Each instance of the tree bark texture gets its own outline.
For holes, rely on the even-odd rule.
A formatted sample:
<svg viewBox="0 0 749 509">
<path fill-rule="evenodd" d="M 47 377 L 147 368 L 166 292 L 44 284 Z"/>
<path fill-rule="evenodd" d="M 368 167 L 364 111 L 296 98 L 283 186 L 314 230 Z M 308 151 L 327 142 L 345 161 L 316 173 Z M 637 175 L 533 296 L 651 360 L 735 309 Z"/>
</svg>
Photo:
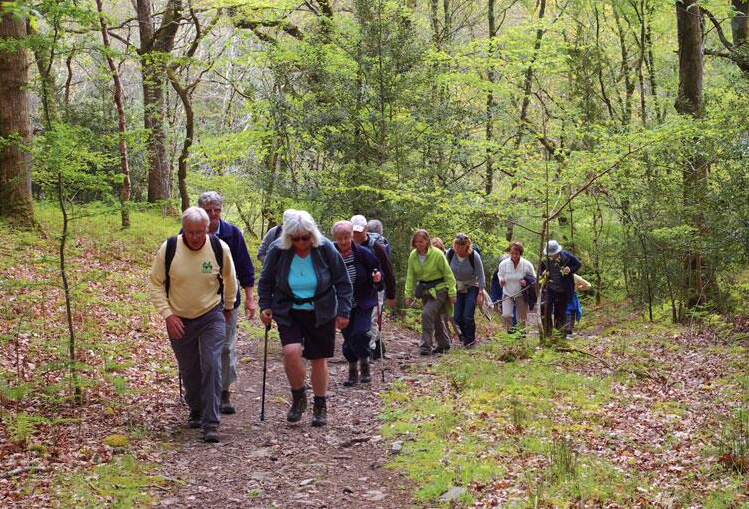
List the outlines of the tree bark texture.
<svg viewBox="0 0 749 509">
<path fill-rule="evenodd" d="M 168 0 L 158 31 L 155 27 L 152 0 L 137 0 L 137 13 L 140 36 L 140 49 L 144 110 L 144 124 L 148 134 L 147 142 L 148 164 L 148 202 L 154 202 L 171 199 L 172 164 L 168 154 L 164 122 L 166 115 L 165 87 L 167 82 L 167 57 L 174 48 L 175 38 L 182 12 L 182 2 L 178 0 Z"/>
<path fill-rule="evenodd" d="M 702 16 L 697 0 L 685 0 L 676 4 L 679 57 L 679 91 L 675 106 L 678 113 L 697 119 L 702 117 L 703 111 L 702 85 L 703 81 L 703 63 Z M 707 186 L 707 164 L 699 154 L 695 153 L 685 165 L 683 172 L 683 197 L 687 220 L 697 233 L 697 244 L 705 225 L 702 210 L 703 197 Z M 687 306 L 691 307 L 704 303 L 706 298 L 702 275 L 704 267 L 704 261 L 699 248 L 693 248 L 688 254 L 686 262 L 686 280 L 684 284 Z"/>
<path fill-rule="evenodd" d="M 733 9 L 736 14 L 731 20 L 732 37 L 734 48 L 737 49 L 745 44 L 749 35 L 749 2 L 746 0 L 732 0 L 732 5 Z M 741 51 L 747 51 L 743 47 Z"/>
<path fill-rule="evenodd" d="M 12 51 L 0 51 L 0 214 L 18 225 L 29 226 L 34 223 L 31 193 L 30 155 L 26 147 L 31 143 L 28 83 L 28 73 L 31 60 L 27 49 L 19 47 Z M 25 20 L 15 18 L 9 13 L 0 17 L 0 42 L 25 39 L 27 33 Z M 0 2 L 0 12 L 4 12 L 3 7 L 8 2 Z"/>
<path fill-rule="evenodd" d="M 485 189 L 485 193 L 488 197 L 493 191 L 494 159 L 494 151 L 490 146 L 494 138 L 494 119 L 495 99 L 492 89 L 487 93 L 486 108 L 486 117 L 485 136 L 487 144 L 486 155 Z M 496 29 L 495 9 L 496 0 L 488 0 L 487 11 L 489 34 L 489 47 L 488 51 L 490 60 L 494 58 Z M 493 62 L 488 66 L 487 75 L 488 81 L 493 85 L 496 80 L 496 72 Z"/>
<path fill-rule="evenodd" d="M 702 84 L 703 80 L 702 29 L 700 9 L 697 0 L 684 0 L 676 3 L 679 67 L 679 88 L 675 106 L 676 110 L 683 115 L 690 115 L 696 118 L 701 118 L 703 111 Z"/>
</svg>

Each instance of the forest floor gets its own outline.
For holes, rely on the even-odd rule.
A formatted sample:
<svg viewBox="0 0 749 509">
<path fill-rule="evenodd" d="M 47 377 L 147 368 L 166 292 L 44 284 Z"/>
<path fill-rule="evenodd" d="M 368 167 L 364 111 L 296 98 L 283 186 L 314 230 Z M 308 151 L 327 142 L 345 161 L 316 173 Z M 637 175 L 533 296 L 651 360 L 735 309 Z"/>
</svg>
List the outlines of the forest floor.
<svg viewBox="0 0 749 509">
<path fill-rule="evenodd" d="M 0 328 L 0 504 L 4 507 L 145 507 L 275 507 L 596 506 L 736 507 L 749 505 L 749 380 L 749 318 L 706 316 L 689 327 L 645 320 L 623 302 L 587 307 L 582 326 L 569 342 L 541 349 L 536 334 L 524 339 L 499 333 L 499 325 L 479 317 L 481 343 L 474 349 L 453 348 L 446 356 L 418 357 L 418 310 L 407 310 L 397 323 L 388 317 L 383 328 L 388 349 L 386 383 L 381 383 L 379 361 L 373 365 L 373 383 L 344 389 L 347 367 L 338 348 L 331 362 L 329 425 L 319 429 L 310 427 L 310 409 L 299 424 L 284 421 L 290 397 L 275 330 L 269 341 L 265 422 L 260 422 L 263 329 L 255 322 L 240 319 L 239 380 L 233 388 L 237 414 L 223 417 L 220 444 L 203 444 L 199 431 L 185 428 L 187 408 L 179 403 L 174 359 L 161 321 L 149 303 L 145 282 L 157 243 L 174 231 L 174 222 L 135 214 L 132 231 L 118 231 L 116 217 L 79 222 L 69 248 L 69 276 L 74 296 L 77 376 L 83 399 L 74 401 L 69 370 L 69 338 L 53 237 L 0 229 Z"/>
<path fill-rule="evenodd" d="M 392 454 L 390 444 L 382 439 L 378 416 L 383 395 L 392 379 L 402 376 L 403 368 L 418 357 L 412 341 L 398 330 L 386 326 L 384 333 L 387 351 L 383 384 L 380 360 L 372 364 L 373 382 L 348 388 L 341 384 L 347 378 L 348 366 L 340 351 L 341 335 L 337 334 L 336 356 L 329 361 L 328 426 L 320 428 L 311 427 L 311 391 L 309 395 L 310 405 L 299 423 L 288 423 L 285 418 L 291 395 L 284 371 L 278 336 L 273 330 L 269 341 L 266 391 L 265 420 L 260 422 L 263 349 L 262 339 L 241 333 L 238 344 L 239 380 L 232 386 L 237 414 L 223 416 L 220 429 L 221 443 L 215 445 L 201 443 L 199 430 L 185 429 L 186 410 L 183 405 L 171 417 L 173 449 L 163 455 L 158 473 L 174 482 L 159 493 L 160 506 L 215 508 L 230 507 L 359 507 L 363 508 L 406 507 L 411 505 L 411 488 L 406 476 L 384 466 Z M 244 330 L 253 330 L 260 337 L 262 329 L 249 326 Z"/>
</svg>

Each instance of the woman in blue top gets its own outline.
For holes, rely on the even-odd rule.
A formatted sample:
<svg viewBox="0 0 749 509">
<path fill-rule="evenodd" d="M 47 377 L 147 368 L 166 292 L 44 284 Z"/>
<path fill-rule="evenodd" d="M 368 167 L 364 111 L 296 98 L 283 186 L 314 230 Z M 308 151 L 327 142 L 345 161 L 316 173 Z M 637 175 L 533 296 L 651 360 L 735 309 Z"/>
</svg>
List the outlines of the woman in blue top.
<svg viewBox="0 0 749 509">
<path fill-rule="evenodd" d="M 352 289 L 343 260 L 333 244 L 321 235 L 313 218 L 306 211 L 297 211 L 284 222 L 280 242 L 273 244 L 267 254 L 258 284 L 260 319 L 267 327 L 272 319 L 276 321 L 284 353 L 284 367 L 291 386 L 293 401 L 286 419 L 291 422 L 299 421 L 307 405 L 304 357 L 311 362 L 311 383 L 314 394 L 312 426 L 324 426 L 327 421 L 326 397 L 328 378 L 327 358 L 334 356 L 335 328 L 343 329 L 348 325 L 351 306 Z"/>
</svg>

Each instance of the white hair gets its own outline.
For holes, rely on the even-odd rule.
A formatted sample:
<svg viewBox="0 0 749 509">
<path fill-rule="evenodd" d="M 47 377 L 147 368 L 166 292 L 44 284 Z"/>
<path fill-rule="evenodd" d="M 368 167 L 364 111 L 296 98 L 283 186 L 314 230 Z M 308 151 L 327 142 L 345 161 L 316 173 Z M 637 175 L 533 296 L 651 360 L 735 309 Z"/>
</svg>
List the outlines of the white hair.
<svg viewBox="0 0 749 509">
<path fill-rule="evenodd" d="M 353 234 L 353 225 L 350 221 L 346 220 L 342 220 L 335 223 L 331 229 L 331 234 L 334 236 L 340 233 L 347 233 L 351 235 Z"/>
<path fill-rule="evenodd" d="M 318 247 L 322 244 L 323 238 L 316 223 L 310 214 L 303 210 L 295 210 L 288 218 L 284 220 L 280 242 L 281 249 L 290 249 L 292 245 L 291 237 L 298 235 L 311 234 L 312 247 Z"/>
<path fill-rule="evenodd" d="M 296 213 L 299 212 L 298 210 L 289 208 L 290 209 L 286 209 L 283 213 L 282 219 L 282 223 L 285 222 L 290 218 Z"/>
<path fill-rule="evenodd" d="M 186 209 L 183 213 L 181 217 L 181 222 L 183 227 L 188 223 L 196 223 L 200 222 L 204 223 L 207 228 L 210 223 L 210 220 L 208 215 L 205 210 L 199 207 L 195 206 L 191 206 Z"/>
<path fill-rule="evenodd" d="M 367 231 L 378 234 L 383 235 L 383 225 L 381 221 L 377 219 L 372 219 L 367 222 Z"/>
<path fill-rule="evenodd" d="M 205 205 L 217 205 L 222 208 L 222 198 L 220 194 L 214 191 L 207 191 L 202 193 L 198 199 L 198 204 L 201 208 Z"/>
</svg>

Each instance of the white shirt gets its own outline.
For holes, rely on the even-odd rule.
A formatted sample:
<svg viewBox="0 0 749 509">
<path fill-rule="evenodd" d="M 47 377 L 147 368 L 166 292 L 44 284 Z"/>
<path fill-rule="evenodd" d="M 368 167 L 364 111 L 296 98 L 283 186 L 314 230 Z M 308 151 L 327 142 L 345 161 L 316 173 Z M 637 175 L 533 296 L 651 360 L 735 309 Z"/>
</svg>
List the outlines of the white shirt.
<svg viewBox="0 0 749 509">
<path fill-rule="evenodd" d="M 504 280 L 503 293 L 509 297 L 513 297 L 519 294 L 524 289 L 519 282 L 527 276 L 536 277 L 535 269 L 529 261 L 521 256 L 516 267 L 511 258 L 507 258 L 499 264 L 498 273 L 498 279 L 501 284 Z"/>
</svg>

